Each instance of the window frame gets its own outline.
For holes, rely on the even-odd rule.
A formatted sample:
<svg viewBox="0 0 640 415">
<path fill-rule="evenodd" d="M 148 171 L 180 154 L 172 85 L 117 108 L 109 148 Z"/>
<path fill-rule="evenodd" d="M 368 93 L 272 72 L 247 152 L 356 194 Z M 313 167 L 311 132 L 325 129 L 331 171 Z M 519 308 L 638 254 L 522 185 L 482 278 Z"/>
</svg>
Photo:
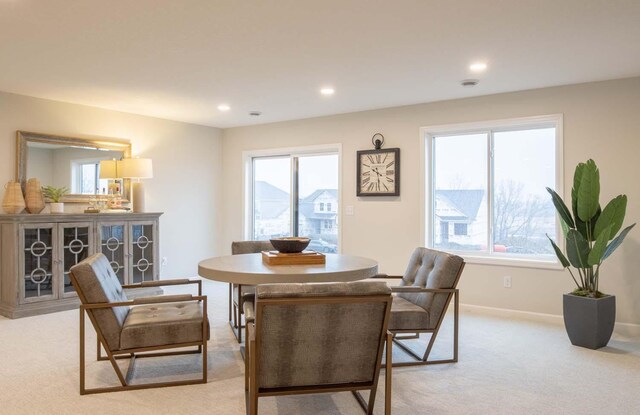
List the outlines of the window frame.
<svg viewBox="0 0 640 415">
<path fill-rule="evenodd" d="M 253 167 L 253 161 L 255 158 L 300 157 L 308 156 L 333 155 L 337 154 L 338 158 L 338 189 L 337 193 L 338 201 L 338 207 L 342 205 L 342 143 L 333 143 L 331 144 L 325 144 L 309 146 L 276 148 L 256 150 L 247 150 L 242 153 L 244 169 L 243 174 L 243 199 L 242 201 L 244 210 L 243 231 L 243 236 L 245 240 L 253 240 L 254 222 L 253 214 L 254 210 L 253 178 L 254 176 Z M 338 234 L 337 243 L 337 253 L 341 253 L 342 241 L 342 209 L 336 212 L 337 218 L 337 230 Z M 293 206 L 294 190 L 293 192 L 294 181 L 292 176 L 290 194 L 290 206 Z M 298 167 L 292 162 L 292 175 Z M 293 220 L 290 227 L 293 233 Z"/>
<path fill-rule="evenodd" d="M 420 228 L 425 246 L 433 248 L 433 181 L 434 177 L 433 148 L 435 137 L 451 136 L 476 133 L 486 133 L 488 150 L 493 149 L 493 133 L 500 132 L 554 127 L 556 131 L 555 144 L 555 191 L 564 198 L 563 113 L 556 114 L 485 121 L 428 126 L 420 128 L 420 199 L 421 205 Z M 493 209 L 493 163 L 491 151 L 487 151 L 487 223 L 488 227 L 487 236 L 487 245 L 490 250 L 486 253 L 481 253 L 470 251 L 450 251 L 461 256 L 469 263 L 533 268 L 554 269 L 563 269 L 556 257 L 552 260 L 536 259 L 522 255 L 512 254 L 507 255 L 494 252 L 492 247 L 494 214 Z M 564 239 L 560 222 L 556 215 L 556 241 L 559 246 L 564 246 Z"/>
</svg>

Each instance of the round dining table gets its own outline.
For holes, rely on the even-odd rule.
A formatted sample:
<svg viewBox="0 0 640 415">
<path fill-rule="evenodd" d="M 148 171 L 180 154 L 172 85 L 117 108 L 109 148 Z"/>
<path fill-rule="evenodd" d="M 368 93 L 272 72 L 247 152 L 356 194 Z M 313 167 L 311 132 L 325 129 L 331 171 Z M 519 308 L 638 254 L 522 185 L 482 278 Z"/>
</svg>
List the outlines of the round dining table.
<svg viewBox="0 0 640 415">
<path fill-rule="evenodd" d="M 263 263 L 261 253 L 250 254 L 230 255 L 210 258 L 202 261 L 198 264 L 198 272 L 201 277 L 217 281 L 243 285 L 255 285 L 275 283 L 343 282 L 354 281 L 368 278 L 377 274 L 378 266 L 377 262 L 371 259 L 357 256 L 337 254 L 326 254 L 326 264 L 298 265 L 270 265 Z"/>
</svg>

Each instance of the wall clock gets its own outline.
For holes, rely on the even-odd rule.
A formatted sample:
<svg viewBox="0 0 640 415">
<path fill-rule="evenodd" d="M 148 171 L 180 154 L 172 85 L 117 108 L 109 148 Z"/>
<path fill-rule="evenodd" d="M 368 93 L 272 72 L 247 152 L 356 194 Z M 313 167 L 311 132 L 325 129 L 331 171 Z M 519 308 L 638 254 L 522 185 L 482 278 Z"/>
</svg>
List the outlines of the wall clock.
<svg viewBox="0 0 640 415">
<path fill-rule="evenodd" d="M 377 133 L 371 138 L 376 149 L 357 151 L 357 196 L 399 196 L 400 188 L 400 148 L 381 149 L 384 139 L 382 134 Z M 382 139 L 373 140 L 378 134 Z"/>
</svg>

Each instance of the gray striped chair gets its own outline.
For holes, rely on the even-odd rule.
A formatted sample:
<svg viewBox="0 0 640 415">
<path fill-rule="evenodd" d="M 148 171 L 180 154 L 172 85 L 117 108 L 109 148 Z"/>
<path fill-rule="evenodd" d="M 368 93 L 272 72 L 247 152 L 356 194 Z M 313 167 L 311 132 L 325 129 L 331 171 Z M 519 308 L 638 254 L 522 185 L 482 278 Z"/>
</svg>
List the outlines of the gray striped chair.
<svg viewBox="0 0 640 415">
<path fill-rule="evenodd" d="M 407 268 L 403 276 L 391 276 L 384 274 L 379 274 L 373 278 L 396 278 L 401 279 L 399 286 L 391 287 L 394 293 L 389 326 L 389 331 L 393 333 L 393 340 L 400 348 L 411 356 L 415 360 L 410 362 L 396 362 L 393 366 L 404 366 L 443 363 L 452 363 L 458 361 L 458 331 L 459 309 L 459 291 L 457 286 L 465 264 L 463 258 L 452 254 L 426 248 L 418 247 L 414 251 L 410 258 Z M 449 306 L 452 299 L 454 300 L 454 318 L 453 355 L 451 359 L 429 360 L 429 356 Z M 401 341 L 411 339 L 418 339 L 421 333 L 431 334 L 424 355 L 418 354 Z"/>
<path fill-rule="evenodd" d="M 385 414 L 390 414 L 391 394 L 391 335 L 387 330 L 392 300 L 390 288 L 383 281 L 359 281 L 346 283 L 292 284 L 270 284 L 257 286 L 255 306 L 253 302 L 244 302 L 248 330 L 245 378 L 245 387 L 249 414 L 258 414 L 258 397 L 291 394 L 351 391 L 366 413 L 372 414 L 374 406 L 385 341 L 387 345 L 387 367 L 385 375 Z M 369 390 L 368 403 L 360 395 L 359 390 Z"/>
</svg>

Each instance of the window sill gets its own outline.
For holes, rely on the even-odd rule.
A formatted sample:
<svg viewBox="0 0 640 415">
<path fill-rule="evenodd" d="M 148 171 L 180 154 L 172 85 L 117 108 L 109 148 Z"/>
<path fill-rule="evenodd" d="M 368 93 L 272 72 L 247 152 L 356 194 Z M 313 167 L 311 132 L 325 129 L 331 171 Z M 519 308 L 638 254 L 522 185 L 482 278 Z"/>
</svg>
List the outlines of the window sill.
<svg viewBox="0 0 640 415">
<path fill-rule="evenodd" d="M 491 257 L 476 255 L 468 253 L 452 251 L 447 251 L 453 254 L 462 256 L 467 264 L 474 264 L 509 267 L 542 269 L 559 271 L 564 270 L 560 263 L 541 260 L 537 260 L 526 258 L 508 258 L 495 256 Z"/>
</svg>

